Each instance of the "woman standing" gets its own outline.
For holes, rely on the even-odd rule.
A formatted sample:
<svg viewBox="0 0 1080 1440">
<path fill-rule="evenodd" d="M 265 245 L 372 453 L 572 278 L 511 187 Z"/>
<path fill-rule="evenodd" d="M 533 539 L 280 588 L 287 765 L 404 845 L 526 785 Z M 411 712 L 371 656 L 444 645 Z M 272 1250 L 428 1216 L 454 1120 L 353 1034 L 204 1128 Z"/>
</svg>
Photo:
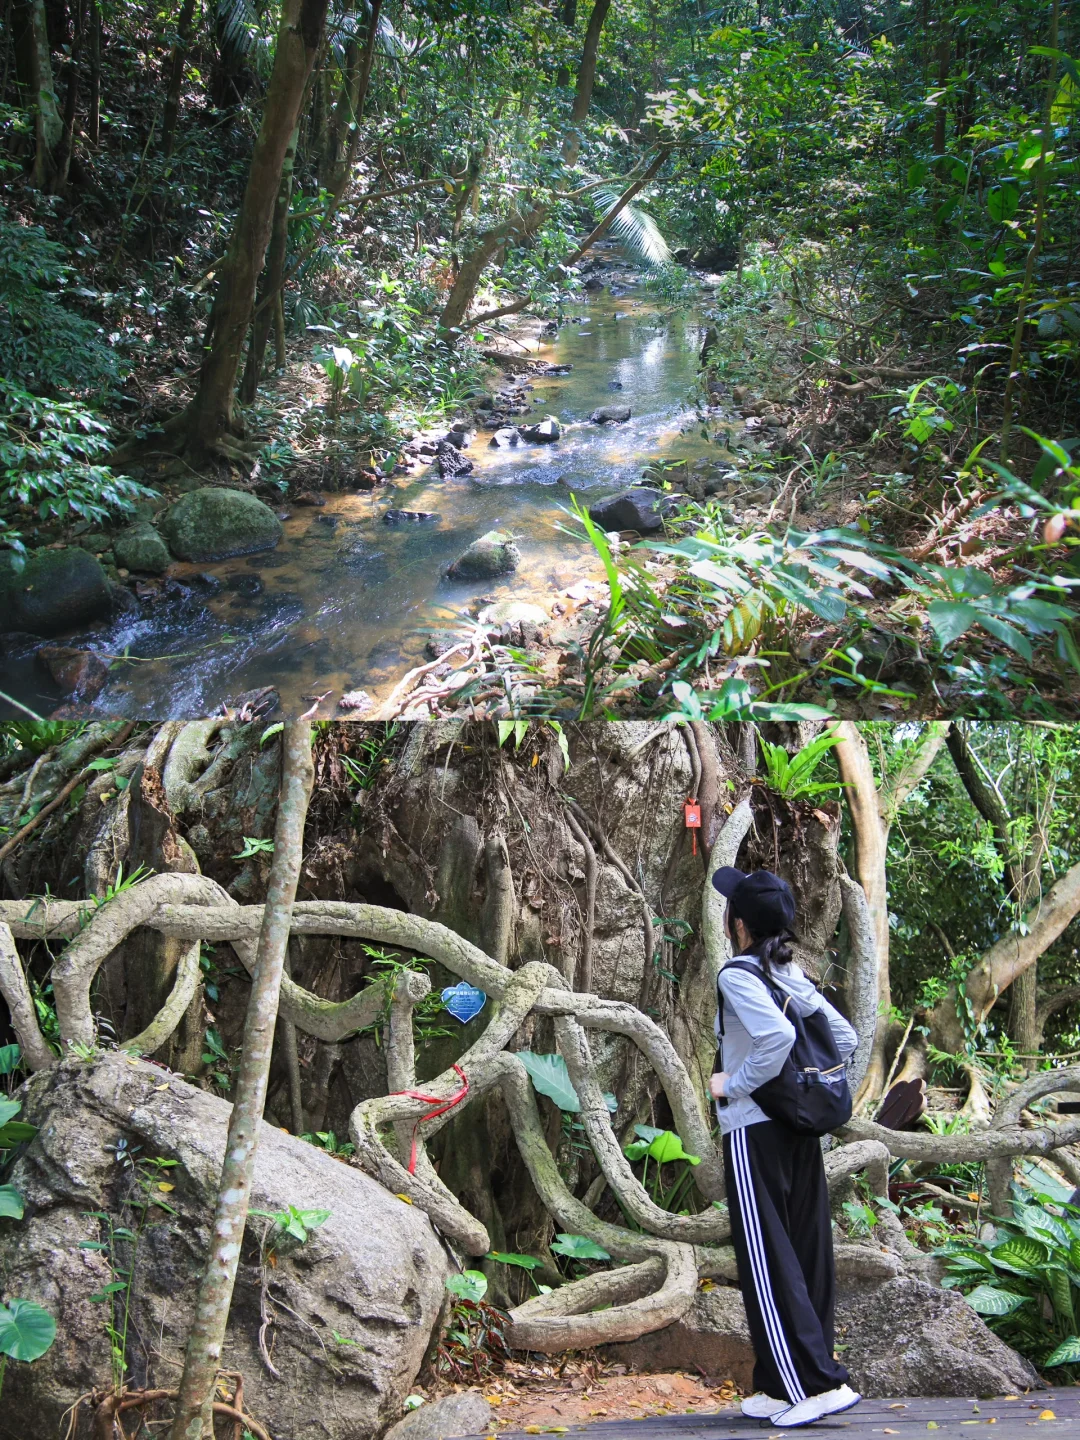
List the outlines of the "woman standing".
<svg viewBox="0 0 1080 1440">
<path fill-rule="evenodd" d="M 794 938 L 795 901 L 788 883 L 766 870 L 745 873 L 725 866 L 713 876 L 713 883 L 726 900 L 725 925 L 734 957 L 719 973 L 717 1029 L 721 1047 L 710 1085 L 722 1134 L 728 1203 L 741 1288 L 755 1355 L 754 1394 L 743 1401 L 742 1412 L 781 1428 L 794 1428 L 853 1407 L 861 1397 L 847 1385 L 848 1373 L 833 1354 L 835 1277 L 830 1208 L 820 1140 L 769 1117 L 754 1095 L 781 1074 L 797 1036 L 787 1011 L 800 1019 L 822 1012 L 839 1056 L 846 1062 L 857 1046 L 857 1035 L 844 1018 L 824 999 L 793 960 L 788 942 Z"/>
</svg>

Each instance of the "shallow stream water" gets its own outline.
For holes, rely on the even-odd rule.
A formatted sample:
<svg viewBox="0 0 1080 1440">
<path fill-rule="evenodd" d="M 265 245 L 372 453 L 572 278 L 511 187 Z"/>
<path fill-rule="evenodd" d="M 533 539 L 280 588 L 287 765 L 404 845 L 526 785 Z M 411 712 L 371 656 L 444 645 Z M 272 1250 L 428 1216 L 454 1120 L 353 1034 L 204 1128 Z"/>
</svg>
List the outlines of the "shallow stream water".
<svg viewBox="0 0 1080 1440">
<path fill-rule="evenodd" d="M 327 494 L 324 509 L 292 507 L 277 550 L 215 563 L 172 567 L 181 582 L 209 572 L 224 586 L 218 595 L 150 609 L 94 635 L 93 649 L 140 659 L 114 668 L 94 707 L 96 713 L 145 718 L 203 716 L 245 691 L 276 686 L 286 714 L 307 708 L 311 698 L 332 691 L 319 713 L 331 715 L 338 695 L 357 688 L 383 699 L 404 672 L 425 659 L 424 646 L 433 629 L 455 629 L 480 595 L 549 605 L 558 593 L 599 570 L 590 545 L 558 528 L 578 529 L 565 513 L 574 492 L 588 502 L 635 481 L 650 460 L 717 455 L 704 439 L 690 399 L 697 371 L 702 324 L 697 306 L 666 313 L 630 280 L 616 297 L 606 290 L 569 313 L 555 336 L 528 357 L 573 368 L 562 376 L 529 376 L 531 413 L 509 423 L 556 415 L 564 427 L 558 444 L 490 448 L 490 430 L 481 429 L 467 452 L 476 467 L 470 476 L 444 480 L 427 464 L 373 493 Z M 496 581 L 452 582 L 442 572 L 473 540 L 494 527 L 514 532 L 523 559 L 517 571 Z M 7 678 L 4 686 L 43 714 L 61 702 L 29 660 Z M 622 425 L 596 425 L 588 418 L 599 405 L 628 403 L 633 417 Z M 382 518 L 389 508 L 436 512 L 436 521 L 389 526 Z"/>
</svg>

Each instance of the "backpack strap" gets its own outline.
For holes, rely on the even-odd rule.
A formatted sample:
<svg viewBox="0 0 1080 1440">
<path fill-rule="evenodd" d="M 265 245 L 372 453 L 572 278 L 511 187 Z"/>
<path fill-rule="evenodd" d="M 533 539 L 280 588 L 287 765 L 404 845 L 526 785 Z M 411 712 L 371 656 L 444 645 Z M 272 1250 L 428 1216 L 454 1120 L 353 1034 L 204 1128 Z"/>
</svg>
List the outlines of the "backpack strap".
<svg viewBox="0 0 1080 1440">
<path fill-rule="evenodd" d="M 791 1002 L 792 996 L 770 981 L 759 966 L 743 960 L 733 959 L 721 968 L 721 974 L 728 969 L 737 969 L 746 971 L 756 976 L 762 983 L 781 1012 L 786 1017 L 787 1009 Z M 721 1038 L 724 1033 L 724 999 L 718 976 L 717 987 L 719 1028 Z"/>
</svg>

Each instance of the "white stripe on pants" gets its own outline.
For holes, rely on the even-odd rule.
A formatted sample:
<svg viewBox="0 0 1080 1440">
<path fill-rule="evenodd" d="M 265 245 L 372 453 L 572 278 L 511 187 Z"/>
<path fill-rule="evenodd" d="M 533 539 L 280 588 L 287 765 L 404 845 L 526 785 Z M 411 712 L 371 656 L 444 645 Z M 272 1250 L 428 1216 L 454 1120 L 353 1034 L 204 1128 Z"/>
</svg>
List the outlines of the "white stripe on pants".
<svg viewBox="0 0 1080 1440">
<path fill-rule="evenodd" d="M 750 1256 L 755 1290 L 768 1335 L 774 1361 L 788 1391 L 788 1399 L 795 1404 L 806 1398 L 790 1352 L 780 1316 L 775 1305 L 765 1248 L 762 1237 L 746 1142 L 746 1128 L 738 1128 L 731 1133 L 731 1153 L 734 1164 L 739 1203 Z"/>
</svg>

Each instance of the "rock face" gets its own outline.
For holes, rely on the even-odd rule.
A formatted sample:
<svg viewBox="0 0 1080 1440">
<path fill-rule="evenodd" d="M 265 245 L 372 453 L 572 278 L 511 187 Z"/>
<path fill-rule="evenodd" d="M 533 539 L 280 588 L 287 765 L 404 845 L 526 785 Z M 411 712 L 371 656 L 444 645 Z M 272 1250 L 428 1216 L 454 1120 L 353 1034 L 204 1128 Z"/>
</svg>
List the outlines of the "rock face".
<svg viewBox="0 0 1080 1440">
<path fill-rule="evenodd" d="M 1042 1387 L 1034 1367 L 993 1334 L 960 1295 L 902 1274 L 879 1285 L 854 1286 L 839 1292 L 836 1317 L 837 1342 L 848 1347 L 841 1353 L 853 1386 L 868 1398 L 902 1396 L 986 1396 Z M 751 1389 L 754 1359 L 740 1291 L 732 1286 L 699 1293 L 687 1314 L 667 1327 L 632 1341 L 604 1347 L 604 1357 L 647 1371 L 700 1368 L 711 1377 L 731 1378 L 742 1388 Z"/>
<path fill-rule="evenodd" d="M 461 453 L 460 449 L 447 438 L 439 442 L 436 455 L 436 464 L 441 478 L 445 478 L 468 474 L 472 472 L 474 465 L 471 459 Z"/>
<path fill-rule="evenodd" d="M 867 1396 L 905 1395 L 985 1396 L 1043 1387 L 1034 1368 L 988 1329 L 984 1322 L 959 1294 L 906 1276 L 899 1276 L 882 1286 L 854 1289 L 842 1295 L 837 1310 L 837 1339 L 850 1347 L 843 1355 L 856 1387 Z"/>
<path fill-rule="evenodd" d="M 277 545 L 283 534 L 282 524 L 271 509 L 256 497 L 246 492 L 216 487 L 201 487 L 185 495 L 166 511 L 161 523 L 161 531 L 173 555 L 180 559 L 200 562 L 227 558 L 271 548 Z"/>
<path fill-rule="evenodd" d="M 610 404 L 598 408 L 591 414 L 591 420 L 595 423 L 623 423 L 629 420 L 631 416 L 631 410 L 630 405 Z"/>
<path fill-rule="evenodd" d="M 672 499 L 661 492 L 645 486 L 636 486 L 599 502 L 589 508 L 590 518 L 605 531 L 634 531 L 644 534 L 662 530 L 664 516 L 673 505 Z"/>
<path fill-rule="evenodd" d="M 383 1440 L 449 1440 L 453 1437 L 490 1434 L 494 1424 L 492 1407 L 479 1391 L 468 1390 L 457 1394 L 447 1395 L 418 1407 L 390 1428 Z"/>
<path fill-rule="evenodd" d="M 754 1356 L 740 1291 L 734 1287 L 720 1286 L 710 1291 L 699 1291 L 693 1304 L 682 1318 L 663 1328 L 634 1340 L 602 1347 L 605 1359 L 626 1364 L 639 1371 L 661 1373 L 679 1370 L 693 1371 L 698 1368 L 711 1378 L 731 1379 L 747 1393 L 751 1393 Z"/>
<path fill-rule="evenodd" d="M 500 531 L 493 530 L 488 532 L 472 543 L 462 555 L 449 567 L 447 574 L 449 578 L 459 580 L 487 579 L 510 573 L 516 569 L 520 561 L 520 553 L 510 536 Z"/>
<path fill-rule="evenodd" d="M 147 522 L 139 522 L 129 527 L 115 538 L 112 546 L 117 565 L 132 571 L 157 575 L 164 574 L 171 562 L 168 549 L 155 527 Z"/>
<path fill-rule="evenodd" d="M 0 557 L 0 633 L 21 632 L 45 636 L 58 635 L 107 617 L 111 611 L 112 601 L 107 574 L 95 556 L 82 548 L 71 547 L 63 550 L 43 550 L 31 554 L 21 571 L 16 571 L 9 553 Z"/>
<path fill-rule="evenodd" d="M 51 1440 L 63 1430 L 61 1416 L 81 1392 L 110 1382 L 106 1306 L 89 1298 L 113 1280 L 104 1252 L 79 1246 L 105 1239 L 102 1226 L 85 1212 L 107 1210 L 117 1223 L 133 1224 L 130 1206 L 118 1219 L 122 1200 L 141 1175 L 117 1164 L 113 1148 L 122 1137 L 142 1162 L 161 1156 L 179 1162 L 167 1172 L 169 1211 L 151 1205 L 138 1249 L 128 1347 L 130 1384 L 175 1385 L 207 1241 L 230 1106 L 156 1066 L 110 1056 L 88 1064 L 70 1060 L 32 1078 L 24 1088 L 24 1117 L 40 1129 L 6 1176 L 26 1199 L 26 1218 L 0 1226 L 0 1273 L 7 1293 L 35 1300 L 57 1318 L 58 1338 L 51 1351 L 32 1365 L 8 1365 L 0 1429 L 4 1440 Z M 298 1440 L 363 1440 L 395 1420 L 419 1370 L 444 1299 L 447 1260 L 427 1218 L 357 1170 L 264 1123 L 260 1135 L 252 1207 L 275 1213 L 287 1207 L 330 1210 L 330 1217 L 301 1245 L 278 1245 L 276 1266 L 268 1271 L 269 1295 L 296 1313 L 278 1307 L 270 1341 L 280 1380 L 268 1375 L 258 1353 L 260 1272 L 254 1240 L 265 1221 L 252 1217 L 242 1255 L 222 1366 L 244 1374 L 246 1403 L 273 1435 Z"/>
</svg>

